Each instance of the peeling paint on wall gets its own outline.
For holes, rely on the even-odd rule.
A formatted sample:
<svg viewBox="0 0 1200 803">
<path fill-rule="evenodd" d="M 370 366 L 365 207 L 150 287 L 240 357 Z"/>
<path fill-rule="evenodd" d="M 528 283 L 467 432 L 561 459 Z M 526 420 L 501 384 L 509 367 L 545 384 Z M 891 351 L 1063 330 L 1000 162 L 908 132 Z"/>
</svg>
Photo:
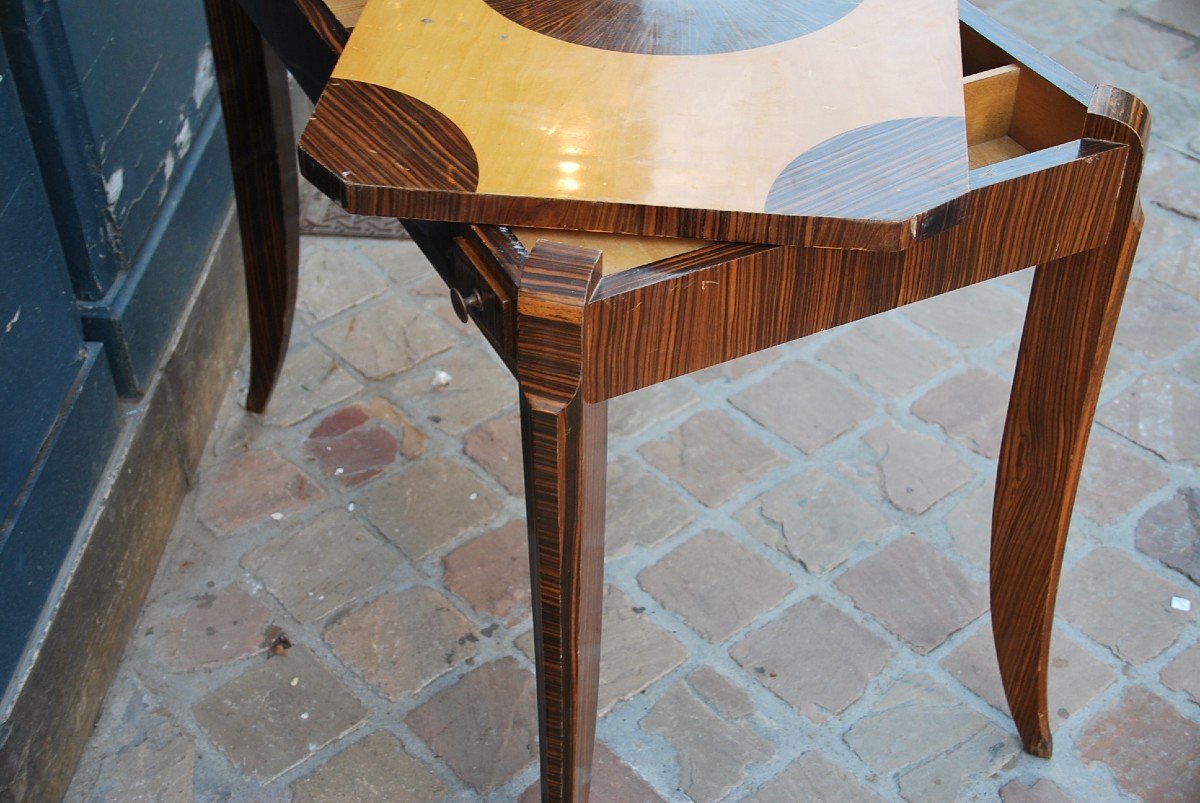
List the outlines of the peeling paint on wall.
<svg viewBox="0 0 1200 803">
<path fill-rule="evenodd" d="M 107 202 L 110 208 L 115 208 L 118 200 L 124 188 L 124 169 L 119 167 L 111 173 L 105 181 L 105 187 Z"/>
<path fill-rule="evenodd" d="M 206 45 L 201 51 L 198 57 L 192 95 L 194 104 L 197 109 L 201 108 L 205 100 L 214 88 L 215 80 L 215 74 L 212 50 L 210 45 Z"/>
<path fill-rule="evenodd" d="M 186 117 L 182 117 L 182 122 L 174 140 L 175 149 L 180 159 L 185 155 L 191 146 L 193 135 L 189 119 Z"/>
</svg>

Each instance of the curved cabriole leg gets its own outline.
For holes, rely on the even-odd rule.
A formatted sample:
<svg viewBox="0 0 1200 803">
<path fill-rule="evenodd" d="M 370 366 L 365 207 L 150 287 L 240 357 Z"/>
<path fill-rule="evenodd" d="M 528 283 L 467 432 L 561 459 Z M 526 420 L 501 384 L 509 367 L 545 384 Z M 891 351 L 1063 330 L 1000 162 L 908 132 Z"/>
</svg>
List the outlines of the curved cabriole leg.
<svg viewBox="0 0 1200 803">
<path fill-rule="evenodd" d="M 243 253 L 245 282 L 248 296 L 251 345 L 251 375 L 246 407 L 253 412 L 263 412 L 282 367 L 292 326 L 298 278 L 299 226 L 298 185 L 286 72 L 275 56 L 266 48 L 255 26 L 236 0 L 205 0 L 206 8 L 230 154 Z"/>
<path fill-rule="evenodd" d="M 584 307 L 599 275 L 599 251 L 543 242 L 534 249 L 525 265 L 518 292 L 517 369 L 519 385 L 530 549 L 536 653 L 543 801 L 587 801 L 596 718 L 603 578 L 603 538 L 607 432 L 606 403 L 587 403 L 582 396 Z"/>
<path fill-rule="evenodd" d="M 1097 188 L 1097 192 L 1119 192 L 1121 196 L 1107 243 L 1097 249 L 1038 267 L 1029 303 L 999 459 L 993 522 L 991 562 L 991 598 L 994 638 L 1006 696 L 1026 751 L 1048 758 L 1052 750 L 1047 697 L 1047 672 L 1055 601 L 1067 533 L 1087 441 L 1114 332 L 1142 224 L 1137 188 L 1149 121 L 1145 108 L 1136 98 L 1113 88 L 1099 87 L 1090 106 L 1084 136 L 1129 144 L 1127 164 L 1120 187 Z"/>
</svg>

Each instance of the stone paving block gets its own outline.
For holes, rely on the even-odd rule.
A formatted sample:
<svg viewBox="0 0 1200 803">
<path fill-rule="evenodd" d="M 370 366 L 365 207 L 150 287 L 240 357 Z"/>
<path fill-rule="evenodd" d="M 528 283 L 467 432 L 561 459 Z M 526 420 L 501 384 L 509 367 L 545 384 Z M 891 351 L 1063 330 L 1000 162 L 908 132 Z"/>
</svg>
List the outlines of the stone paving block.
<svg viewBox="0 0 1200 803">
<path fill-rule="evenodd" d="M 323 327 L 316 332 L 316 337 L 369 379 L 383 379 L 408 369 L 454 345 L 453 336 L 427 314 L 396 298 L 392 298 Z"/>
<path fill-rule="evenodd" d="M 635 545 L 654 546 L 690 524 L 694 517 L 693 508 L 685 499 L 656 477 L 646 471 L 633 458 L 621 457 L 608 464 L 606 504 L 605 548 L 606 558 L 614 558 L 630 553 Z"/>
<path fill-rule="evenodd" d="M 987 591 L 983 584 L 972 581 L 952 562 L 923 540 L 914 536 L 905 536 L 894 541 L 875 554 L 854 565 L 837 580 L 836 586 L 851 598 L 857 607 L 871 615 L 920 653 L 925 654 L 940 645 L 947 637 L 978 617 L 987 609 Z"/>
<path fill-rule="evenodd" d="M 273 449 L 244 453 L 208 470 L 197 492 L 195 510 L 197 517 L 219 537 L 228 535 L 250 524 L 268 520 L 276 512 L 286 518 L 326 498 L 324 490 L 299 468 L 284 459 Z"/>
<path fill-rule="evenodd" d="M 185 611 L 156 627 L 155 653 L 159 661 L 173 672 L 183 672 L 226 665 L 262 651 L 264 634 L 271 617 L 270 611 L 245 589 L 238 586 L 231 586 L 196 597 Z"/>
<path fill-rule="evenodd" d="M 1123 304 L 1115 338 L 1116 343 L 1141 353 L 1152 360 L 1164 359 L 1199 336 L 1197 324 L 1200 312 L 1195 302 L 1179 293 L 1156 282 L 1136 279 L 1130 282 Z"/>
<path fill-rule="evenodd" d="M 705 384 L 722 381 L 736 381 L 773 362 L 779 358 L 782 353 L 782 347 L 776 347 L 754 353 L 704 369 L 691 375 L 697 381 Z"/>
<path fill-rule="evenodd" d="M 419 462 L 398 474 L 373 485 L 360 498 L 371 522 L 412 560 L 420 560 L 455 538 L 462 532 L 485 523 L 499 511 L 500 501 L 478 478 L 460 465 L 446 458 L 436 457 Z"/>
<path fill-rule="evenodd" d="M 608 417 L 609 435 L 613 437 L 633 437 L 660 421 L 673 417 L 697 403 L 698 397 L 680 381 L 669 381 L 641 389 L 610 401 L 608 407 Z"/>
<path fill-rule="evenodd" d="M 400 741 L 386 730 L 379 730 L 340 752 L 310 776 L 292 784 L 292 803 L 349 803 L 353 801 L 427 801 L 446 795 L 446 787 L 430 770 L 406 751 Z"/>
<path fill-rule="evenodd" d="M 819 753 L 812 751 L 804 754 L 794 761 L 777 776 L 762 787 L 751 797 L 747 799 L 747 803 L 797 803 L 801 801 L 819 801 L 823 803 L 883 803 L 883 799 Z"/>
<path fill-rule="evenodd" d="M 1168 688 L 1187 693 L 1194 703 L 1200 704 L 1200 643 L 1193 645 L 1178 655 L 1160 673 L 1161 680 Z"/>
<path fill-rule="evenodd" d="M 1150 70 L 1155 69 L 1172 60 L 1191 47 L 1193 43 L 1188 38 L 1148 23 L 1138 17 L 1126 16 L 1116 19 L 1093 33 L 1083 41 L 1087 46 L 1104 57 L 1121 62 L 1137 70 Z"/>
<path fill-rule="evenodd" d="M 652 803 L 665 800 L 656 792 L 630 767 L 622 761 L 603 742 L 597 741 L 594 750 L 590 795 L 590 799 L 596 803 Z M 518 803 L 538 803 L 542 800 L 540 792 L 540 782 L 535 782 L 523 794 Z"/>
<path fill-rule="evenodd" d="M 351 731 L 365 719 L 368 711 L 306 647 L 296 646 L 283 655 L 265 660 L 207 695 L 193 707 L 193 715 L 200 726 L 235 766 L 248 776 L 267 782 L 279 776 L 327 744 Z"/>
<path fill-rule="evenodd" d="M 1195 156 L 1186 155 L 1171 148 L 1151 148 L 1147 158 L 1141 186 L 1144 190 L 1145 196 L 1159 206 L 1193 219 L 1200 218 L 1200 176 L 1196 171 L 1198 164 Z"/>
<path fill-rule="evenodd" d="M 720 800 L 744 781 L 746 768 L 751 764 L 769 760 L 774 754 L 773 746 L 745 723 L 725 721 L 707 707 L 680 681 L 671 686 L 638 725 L 642 731 L 663 736 L 675 747 L 678 761 L 678 787 L 691 799 L 700 803 Z"/>
<path fill-rule="evenodd" d="M 1167 65 L 1160 71 L 1161 76 L 1172 83 L 1194 92 L 1200 91 L 1200 51 L 1188 57 Z M 1200 276 L 1196 279 L 1200 283 Z"/>
<path fill-rule="evenodd" d="M 954 550 L 979 568 L 988 568 L 990 559 L 991 524 L 995 487 L 993 478 L 968 493 L 945 517 L 946 526 L 951 538 Z"/>
<path fill-rule="evenodd" d="M 644 609 L 634 605 L 626 595 L 614 586 L 607 586 L 603 602 L 600 676 L 598 698 L 598 709 L 602 715 L 612 708 L 617 702 L 634 697 L 684 662 L 688 656 L 688 651 L 674 636 L 648 620 L 644 615 Z M 531 632 L 522 649 L 533 658 L 533 638 Z"/>
<path fill-rule="evenodd" d="M 1186 487 L 1178 489 L 1171 498 L 1154 506 L 1141 517 L 1136 528 L 1136 543 L 1137 549 L 1191 578 L 1193 582 L 1200 583 L 1200 488 Z"/>
<path fill-rule="evenodd" d="M 1076 510 L 1099 524 L 1113 524 L 1141 502 L 1147 496 L 1165 485 L 1170 477 L 1159 465 L 1143 456 L 1138 449 L 1119 439 L 1106 436 L 1099 432 L 1091 436 L 1076 498 Z"/>
<path fill-rule="evenodd" d="M 1200 299 L 1200 273 L 1195 266 L 1200 258 L 1200 241 L 1173 224 L 1164 222 L 1165 231 L 1164 238 L 1166 243 L 1158 257 L 1150 267 L 1150 276 L 1196 299 Z M 1197 73 L 1197 82 L 1200 86 L 1200 52 L 1190 60 Z"/>
<path fill-rule="evenodd" d="M 863 439 L 879 457 L 877 468 L 880 486 L 885 496 L 897 509 L 912 513 L 923 513 L 947 495 L 968 482 L 973 477 L 973 471 L 961 461 L 952 448 L 934 439 L 916 432 L 901 429 L 890 421 L 864 434 Z"/>
<path fill-rule="evenodd" d="M 536 662 L 536 650 L 534 632 L 530 630 L 524 632 L 515 639 L 514 646 L 527 656 L 530 661 Z M 602 638 L 608 638 L 606 632 Z"/>
<path fill-rule="evenodd" d="M 924 395 L 912 405 L 912 412 L 923 420 L 940 426 L 946 433 L 977 453 L 994 459 L 999 453 L 1011 387 L 1010 383 L 978 368 L 970 368 L 963 373 L 948 379 Z"/>
<path fill-rule="evenodd" d="M 534 676 L 522 668 L 514 658 L 505 657 L 479 667 L 408 714 L 404 722 L 463 780 L 481 794 L 488 794 L 503 785 L 537 758 L 537 713 Z"/>
<path fill-rule="evenodd" d="M 1195 612 L 1187 613 L 1171 610 L 1171 597 L 1177 595 L 1195 600 L 1195 593 L 1168 582 L 1140 566 L 1119 550 L 1108 548 L 1098 548 L 1089 553 L 1064 575 L 1060 588 L 1059 613 L 1093 639 L 1108 648 L 1117 656 L 1133 664 L 1143 663 L 1159 654 L 1176 640 L 1185 627 L 1195 620 Z"/>
<path fill-rule="evenodd" d="M 397 409 L 380 397 L 369 402 L 350 405 L 327 416 L 312 430 L 302 447 L 305 456 L 317 464 L 325 476 L 353 488 L 380 474 L 394 463 L 399 455 L 410 460 L 417 458 L 425 451 L 426 436 Z M 398 438 L 382 424 L 397 430 Z"/>
<path fill-rule="evenodd" d="M 1140 13 L 1152 20 L 1188 34 L 1193 37 L 1200 38 L 1200 9 L 1191 0 L 1159 0 L 1145 8 L 1140 9 Z"/>
<path fill-rule="evenodd" d="M 444 569 L 443 582 L 445 588 L 463 598 L 477 611 L 506 621 L 506 626 L 511 627 L 529 615 L 531 595 L 527 525 L 525 519 L 517 519 L 476 538 L 448 554 L 443 560 Z"/>
<path fill-rule="evenodd" d="M 430 278 L 434 270 L 416 244 L 410 241 L 377 239 L 368 241 L 360 250 L 367 258 L 381 269 L 393 284 L 401 285 Z"/>
<path fill-rule="evenodd" d="M 368 593 L 372 588 L 389 579 L 400 565 L 401 559 L 346 510 L 338 509 L 326 513 L 294 533 L 271 541 L 249 552 L 241 561 L 243 567 L 257 575 L 272 594 L 301 622 L 316 622 Z"/>
<path fill-rule="evenodd" d="M 883 315 L 855 323 L 817 352 L 820 359 L 887 397 L 902 396 L 930 380 L 953 363 L 954 356 L 932 339 L 913 332 L 890 315 Z"/>
<path fill-rule="evenodd" d="M 317 346 L 308 346 L 297 351 L 288 353 L 263 420 L 268 424 L 279 427 L 287 427 L 304 419 L 313 413 L 345 400 L 360 390 L 363 386 L 342 367 Z"/>
<path fill-rule="evenodd" d="M 795 586 L 787 576 L 761 557 L 726 534 L 707 529 L 664 556 L 654 565 L 642 571 L 638 577 L 638 583 L 668 609 L 685 619 L 690 626 L 712 643 L 722 643 L 763 613 L 779 604 Z"/>
<path fill-rule="evenodd" d="M 1039 779 L 1034 785 L 1028 786 L 1020 780 L 1012 780 L 999 790 L 1002 803 L 1074 803 L 1074 799 L 1064 793 L 1054 782 L 1047 779 Z"/>
<path fill-rule="evenodd" d="M 981 777 L 989 778 L 987 785 L 994 787 L 997 774 L 1021 753 L 1021 747 L 1016 737 L 1007 730 L 999 728 L 989 723 L 972 737 L 945 753 L 936 756 L 926 763 L 909 770 L 900 777 L 900 792 L 905 799 L 917 803 L 956 803 L 962 799 L 959 791 L 964 784 Z"/>
<path fill-rule="evenodd" d="M 865 397 L 809 363 L 793 362 L 785 364 L 766 378 L 733 396 L 730 401 L 761 424 L 808 454 L 812 454 L 871 415 L 875 410 L 875 405 Z"/>
<path fill-rule="evenodd" d="M 115 803 L 189 803 L 194 799 L 193 788 L 197 751 L 192 739 L 175 727 L 163 724 L 139 743 L 125 746 L 102 762 L 99 778 L 87 798 L 92 802 L 111 801 Z"/>
<path fill-rule="evenodd" d="M 519 414 L 514 414 L 499 417 L 474 429 L 464 438 L 464 451 L 513 495 L 522 495 L 524 491 L 524 473 Z"/>
<path fill-rule="evenodd" d="M 431 269 L 427 269 L 424 278 L 411 288 L 411 293 L 415 296 L 443 299 L 447 297 L 447 289 L 445 283 L 436 272 Z"/>
<path fill-rule="evenodd" d="M 427 587 L 415 587 L 399 593 L 387 592 L 330 626 L 325 633 L 325 639 L 344 663 L 360 674 L 387 699 L 396 701 L 418 691 L 436 678 L 478 653 L 478 637 L 473 626 L 444 595 Z"/>
<path fill-rule="evenodd" d="M 318 245 L 302 249 L 297 305 L 318 320 L 323 320 L 383 293 L 388 288 L 385 281 L 345 252 Z"/>
<path fill-rule="evenodd" d="M 925 674 L 903 678 L 894 684 L 844 735 L 844 740 L 865 762 L 879 772 L 899 775 L 901 795 L 911 801 L 955 801 L 960 788 L 974 777 L 987 776 L 996 772 L 1021 749 L 1017 740 L 990 723 L 987 718 L 955 699 L 948 689 Z"/>
<path fill-rule="evenodd" d="M 783 462 L 782 457 L 749 433 L 725 412 L 709 410 L 694 415 L 674 430 L 664 439 L 645 444 L 640 451 L 649 462 L 676 481 L 708 507 L 717 507 L 732 498 L 744 487 Z"/>
<path fill-rule="evenodd" d="M 931 755 L 938 755 L 952 750 L 989 725 L 987 718 L 955 699 L 948 689 L 926 674 L 903 677 L 889 688 L 844 735 L 844 740 L 869 766 L 882 773 L 894 773 L 921 761 Z"/>
<path fill-rule="evenodd" d="M 1052 728 L 1056 728 L 1098 696 L 1116 680 L 1116 675 L 1111 668 L 1093 656 L 1077 642 L 1062 632 L 1056 631 L 1052 636 L 1048 688 L 1048 697 Z M 941 660 L 941 664 L 949 673 L 999 711 L 1008 714 L 1009 710 L 1003 691 L 990 623 L 961 644 Z"/>
<path fill-rule="evenodd" d="M 1000 339 L 1014 336 L 1020 333 L 1023 324 L 1025 309 L 1023 303 L 1008 292 L 998 282 L 986 282 L 964 288 L 905 307 L 903 313 L 920 326 L 951 341 L 961 348 L 969 348 L 986 346 Z"/>
<path fill-rule="evenodd" d="M 1177 363 L 1176 373 L 1188 379 L 1197 384 L 1200 384 L 1200 351 L 1197 351 Z"/>
<path fill-rule="evenodd" d="M 784 482 L 762 495 L 738 512 L 737 518 L 755 538 L 798 561 L 811 573 L 821 574 L 841 564 L 863 543 L 874 543 L 890 526 L 889 520 L 842 482 L 815 468 Z"/>
<path fill-rule="evenodd" d="M 1159 455 L 1169 462 L 1194 466 L 1200 464 L 1200 395 L 1181 385 L 1174 376 L 1165 374 L 1145 375 L 1114 400 L 1099 409 L 1097 421 Z"/>
<path fill-rule="evenodd" d="M 1080 756 L 1089 764 L 1100 763 L 1110 768 L 1121 790 L 1147 801 L 1195 801 L 1200 795 L 1200 723 L 1182 716 L 1168 703 L 1144 688 L 1134 686 L 1119 703 L 1094 717 L 1079 737 L 1077 743 Z"/>
<path fill-rule="evenodd" d="M 1021 36 L 1039 47 L 1050 41 L 1075 38 L 1083 31 L 1100 25 L 1115 16 L 1114 10 L 1106 4 L 1096 4 L 1085 10 L 1075 3 L 1050 3 L 1025 0 L 1006 9 L 1005 18 L 1014 22 Z"/>
<path fill-rule="evenodd" d="M 457 435 L 511 407 L 517 399 L 517 386 L 510 373 L 496 361 L 481 351 L 458 349 L 410 372 L 396 386 L 394 394 L 409 403 L 424 403 L 432 413 L 430 420 L 443 430 Z"/>
<path fill-rule="evenodd" d="M 883 640 L 828 603 L 810 596 L 793 606 L 780 618 L 749 634 L 730 649 L 730 655 L 762 684 L 813 722 L 820 723 L 843 711 L 862 696 L 868 685 L 890 660 L 893 651 Z"/>
<path fill-rule="evenodd" d="M 751 715 L 756 709 L 748 693 L 742 688 L 710 666 L 701 666 L 694 670 L 687 676 L 687 680 L 692 689 L 711 707 L 724 718 L 731 720 L 740 719 Z"/>
</svg>

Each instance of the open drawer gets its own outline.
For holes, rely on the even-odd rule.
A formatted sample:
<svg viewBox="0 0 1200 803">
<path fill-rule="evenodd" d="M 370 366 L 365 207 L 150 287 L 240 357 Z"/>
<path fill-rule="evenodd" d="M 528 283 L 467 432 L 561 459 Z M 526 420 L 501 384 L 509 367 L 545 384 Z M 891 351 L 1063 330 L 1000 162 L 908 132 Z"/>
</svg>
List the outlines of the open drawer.
<svg viewBox="0 0 1200 803">
<path fill-rule="evenodd" d="M 1017 92 L 1021 69 L 1018 65 L 1011 64 L 964 77 L 964 87 L 969 167 L 975 169 L 1028 153 L 1030 149 L 1012 137 L 1012 121 L 1016 104 Z"/>
<path fill-rule="evenodd" d="M 1041 77 L 1018 64 L 1007 64 L 964 76 L 964 92 L 969 161 L 969 166 L 973 170 L 1077 139 L 1082 129 L 1085 110 L 1083 105 Z"/>
</svg>

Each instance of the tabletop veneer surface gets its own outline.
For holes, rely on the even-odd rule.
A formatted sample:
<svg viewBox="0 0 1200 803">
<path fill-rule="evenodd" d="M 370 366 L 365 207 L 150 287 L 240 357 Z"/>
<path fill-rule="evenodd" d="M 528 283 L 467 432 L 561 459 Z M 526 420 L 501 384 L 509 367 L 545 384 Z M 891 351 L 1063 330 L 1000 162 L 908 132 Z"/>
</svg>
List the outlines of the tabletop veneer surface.
<svg viewBox="0 0 1200 803">
<path fill-rule="evenodd" d="M 357 23 L 301 147 L 339 182 L 371 192 L 339 193 L 350 211 L 630 234 L 815 243 L 800 233 L 797 218 L 831 218 L 903 224 L 966 193 L 968 166 L 956 3 L 951 0 L 831 0 L 795 2 L 510 2 L 503 0 L 370 0 L 356 19 Z M 901 247 L 906 232 L 899 225 L 864 247 Z M 611 214 L 613 205 L 637 214 Z"/>
</svg>

